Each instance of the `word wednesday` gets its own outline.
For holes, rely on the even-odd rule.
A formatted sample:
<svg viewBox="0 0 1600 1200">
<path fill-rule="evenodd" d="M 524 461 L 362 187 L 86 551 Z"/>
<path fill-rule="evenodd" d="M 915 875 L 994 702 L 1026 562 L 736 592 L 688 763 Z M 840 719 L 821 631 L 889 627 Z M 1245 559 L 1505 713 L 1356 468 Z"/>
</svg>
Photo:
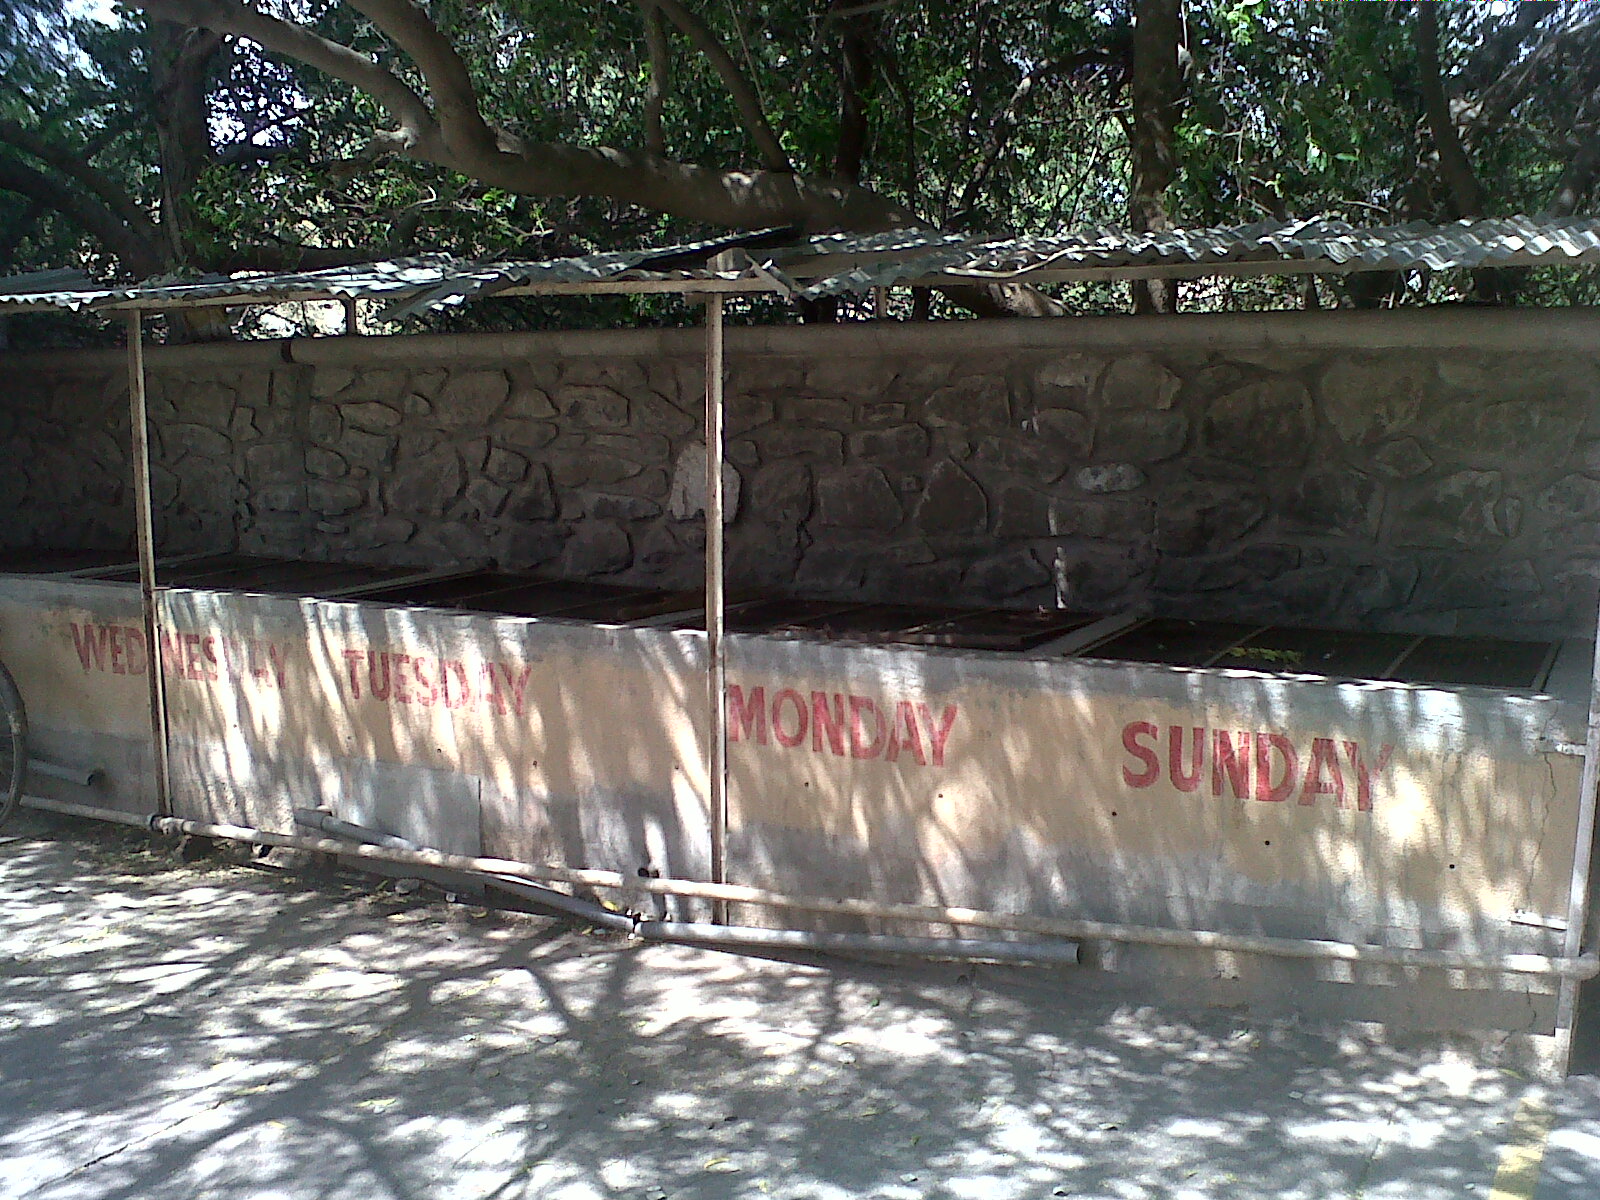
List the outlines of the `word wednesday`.
<svg viewBox="0 0 1600 1200">
<path fill-rule="evenodd" d="M 1369 757 L 1355 741 L 1313 736 L 1303 754 L 1285 734 L 1171 726 L 1164 729 L 1148 721 L 1129 722 L 1122 731 L 1122 745 L 1129 758 L 1122 767 L 1123 781 L 1132 788 L 1151 788 L 1165 772 L 1169 784 L 1179 792 L 1196 793 L 1209 778 L 1210 795 L 1222 796 L 1225 786 L 1236 798 L 1281 803 L 1295 796 L 1300 805 L 1313 805 L 1320 796 L 1331 796 L 1338 807 L 1348 807 L 1348 790 L 1340 749 L 1354 784 L 1356 809 L 1372 811 L 1374 789 L 1388 765 L 1395 747 L 1384 743 L 1375 757 Z"/>
<path fill-rule="evenodd" d="M 943 767 L 948 740 L 958 715 L 957 705 L 946 705 L 937 721 L 928 704 L 904 700 L 894 703 L 848 693 L 812 691 L 807 695 L 789 688 L 776 691 L 769 700 L 764 685 L 747 690 L 737 684 L 727 685 L 729 742 L 750 741 L 766 746 L 770 739 L 785 748 L 797 748 L 809 741 L 812 752 L 896 762 L 903 756 L 923 766 Z"/>
<path fill-rule="evenodd" d="M 179 632 L 161 634 L 161 660 L 165 677 L 202 682 L 249 678 L 282 688 L 287 679 L 288 647 L 279 643 L 257 639 Z M 145 632 L 132 626 L 72 623 L 70 627 L 74 645 L 84 671 L 125 675 L 144 675 L 148 669 L 149 659 Z"/>
</svg>

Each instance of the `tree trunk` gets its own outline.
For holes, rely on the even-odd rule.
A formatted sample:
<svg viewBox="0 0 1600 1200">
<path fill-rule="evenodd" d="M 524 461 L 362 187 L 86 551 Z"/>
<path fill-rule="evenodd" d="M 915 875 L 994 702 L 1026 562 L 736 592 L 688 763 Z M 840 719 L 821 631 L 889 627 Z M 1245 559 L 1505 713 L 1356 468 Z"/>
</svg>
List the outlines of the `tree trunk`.
<svg viewBox="0 0 1600 1200">
<path fill-rule="evenodd" d="M 1130 85 L 1132 116 L 1130 139 L 1132 174 L 1129 199 L 1130 228 L 1139 231 L 1161 231 L 1172 227 L 1164 195 L 1176 176 L 1174 133 L 1182 96 L 1182 79 L 1179 56 L 1182 33 L 1181 0 L 1135 0 Z M 1140 313 L 1171 313 L 1177 310 L 1177 283 L 1171 280 L 1134 281 L 1133 286 L 1134 309 Z"/>
</svg>

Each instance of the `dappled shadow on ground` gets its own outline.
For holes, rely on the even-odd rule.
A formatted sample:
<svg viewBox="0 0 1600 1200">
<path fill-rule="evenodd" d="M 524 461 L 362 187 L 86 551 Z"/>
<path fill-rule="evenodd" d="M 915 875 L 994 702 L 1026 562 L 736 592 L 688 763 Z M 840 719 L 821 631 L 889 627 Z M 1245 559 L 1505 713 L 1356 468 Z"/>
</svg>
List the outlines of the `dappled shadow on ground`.
<svg viewBox="0 0 1600 1200">
<path fill-rule="evenodd" d="M 1460 1196 L 1469 1183 L 1487 1193 L 1506 1120 L 1527 1090 L 1523 1080 L 1453 1059 L 1219 1013 L 1186 1017 L 1106 1000 L 1085 974 L 782 962 L 594 938 L 537 920 L 375 894 L 372 881 L 317 881 L 234 866 L 181 867 L 119 833 L 33 819 L 0 849 L 0 1198 L 393 1197 L 919 1197 Z"/>
</svg>

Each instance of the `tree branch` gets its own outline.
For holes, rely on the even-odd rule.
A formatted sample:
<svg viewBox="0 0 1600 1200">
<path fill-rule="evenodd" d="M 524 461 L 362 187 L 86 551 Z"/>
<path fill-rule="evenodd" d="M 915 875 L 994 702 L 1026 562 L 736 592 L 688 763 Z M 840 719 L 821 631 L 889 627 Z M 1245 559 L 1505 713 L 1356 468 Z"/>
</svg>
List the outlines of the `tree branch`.
<svg viewBox="0 0 1600 1200">
<path fill-rule="evenodd" d="M 671 59 L 661 11 L 652 0 L 640 0 L 640 5 L 651 72 L 644 99 L 644 136 L 646 152 L 665 159 L 666 151 L 663 124 L 663 108 L 671 87 Z"/>
<path fill-rule="evenodd" d="M 115 254 L 133 275 L 142 278 L 158 274 L 164 265 L 156 244 L 145 240 L 98 198 L 75 191 L 40 171 L 10 157 L 0 156 L 0 189 L 14 192 L 64 216 Z"/>
<path fill-rule="evenodd" d="M 359 52 L 319 36 L 307 28 L 274 18 L 232 0 L 128 0 L 129 6 L 145 11 L 157 19 L 252 39 L 265 48 L 297 60 L 356 87 L 379 102 L 399 127 L 388 141 L 394 150 L 420 151 L 438 141 L 438 127 L 425 101 L 405 82 Z"/>
<path fill-rule="evenodd" d="M 848 229 L 864 232 L 925 225 L 914 214 L 869 189 L 844 184 L 820 183 L 797 177 L 784 160 L 784 169 L 749 172 L 719 170 L 601 147 L 537 144 L 485 153 L 474 150 L 462 154 L 446 141 L 422 99 L 405 83 L 364 56 L 296 26 L 263 15 L 232 0 L 129 0 L 130 4 L 164 19 L 195 23 L 255 40 L 268 50 L 294 58 L 373 95 L 403 127 L 388 149 L 465 174 L 491 185 L 531 195 L 606 197 L 694 221 L 734 228 L 792 225 L 809 232 Z M 683 10 L 676 0 L 658 0 L 668 17 Z"/>
<path fill-rule="evenodd" d="M 745 128 L 752 138 L 766 168 L 774 172 L 792 172 L 793 168 L 766 116 L 763 105 L 751 81 L 741 70 L 711 29 L 698 17 L 677 0 L 653 0 L 657 7 L 690 41 L 710 63 L 732 98 Z"/>
<path fill-rule="evenodd" d="M 107 175 L 92 166 L 93 148 L 81 147 L 69 149 L 55 146 L 13 120 L 0 118 L 0 141 L 23 152 L 88 190 L 137 236 L 153 244 L 159 239 L 159 231 L 147 213 Z"/>
<path fill-rule="evenodd" d="M 839 71 L 841 98 L 839 134 L 834 173 L 837 178 L 852 183 L 859 182 L 870 135 L 868 104 L 876 82 L 875 51 L 879 22 L 875 14 L 842 16 L 851 0 L 835 0 L 828 16 L 843 26 L 841 41 Z"/>
<path fill-rule="evenodd" d="M 1448 189 L 1454 218 L 1482 217 L 1484 209 L 1484 192 L 1461 141 L 1444 86 L 1439 53 L 1438 17 L 1435 3 L 1424 0 L 1418 4 L 1416 35 L 1419 70 L 1419 84 L 1428 126 L 1439 158 L 1441 174 Z"/>
<path fill-rule="evenodd" d="M 410 0 L 345 0 L 413 60 L 427 84 L 446 146 L 452 153 L 462 156 L 492 153 L 502 148 L 498 136 L 485 120 L 468 69 L 452 43 L 437 28 L 420 6 Z"/>
</svg>

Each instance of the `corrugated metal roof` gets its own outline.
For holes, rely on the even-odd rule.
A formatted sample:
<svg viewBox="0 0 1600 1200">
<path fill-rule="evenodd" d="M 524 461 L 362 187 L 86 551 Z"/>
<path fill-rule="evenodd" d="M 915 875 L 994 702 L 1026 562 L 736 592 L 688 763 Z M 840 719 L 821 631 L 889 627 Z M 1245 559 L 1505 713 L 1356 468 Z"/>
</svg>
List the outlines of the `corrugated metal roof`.
<svg viewBox="0 0 1600 1200">
<path fill-rule="evenodd" d="M 1600 262 L 1600 220 L 1589 218 L 1558 219 L 1517 217 L 1432 225 L 1422 222 L 1382 227 L 1360 227 L 1329 219 L 1142 233 L 1106 227 L 1060 235 L 996 239 L 948 239 L 898 261 L 868 261 L 809 284 L 800 295 L 813 298 L 941 276 L 969 277 L 976 281 L 1017 278 L 1046 273 L 1058 277 L 1120 269 L 1219 267 L 1234 263 L 1293 264 L 1298 269 L 1321 266 L 1329 273 L 1359 270 L 1472 268 L 1507 264 Z M 836 253 L 852 252 L 843 244 Z"/>
<path fill-rule="evenodd" d="M 1266 273 L 1342 273 L 1354 270 L 1477 268 L 1483 266 L 1600 263 L 1600 219 L 1516 217 L 1434 225 L 1420 223 L 1364 228 L 1329 219 L 1143 233 L 1104 227 L 1057 235 L 996 238 L 913 229 L 868 235 L 831 234 L 797 238 L 779 229 L 669 247 L 594 254 L 542 261 L 470 262 L 441 254 L 306 272 L 209 277 L 190 281 L 154 280 L 134 285 L 99 285 L 68 271 L 0 280 L 0 309 L 55 307 L 71 310 L 180 307 L 205 303 L 268 303 L 289 299 L 386 299 L 381 318 L 392 320 L 505 292 L 582 291 L 586 285 L 603 285 L 609 290 L 697 290 L 697 283 L 728 291 L 778 291 L 812 299 L 919 281 L 1103 278 L 1127 275 Z M 706 264 L 712 255 L 737 249 L 738 265 L 713 272 Z"/>
</svg>

